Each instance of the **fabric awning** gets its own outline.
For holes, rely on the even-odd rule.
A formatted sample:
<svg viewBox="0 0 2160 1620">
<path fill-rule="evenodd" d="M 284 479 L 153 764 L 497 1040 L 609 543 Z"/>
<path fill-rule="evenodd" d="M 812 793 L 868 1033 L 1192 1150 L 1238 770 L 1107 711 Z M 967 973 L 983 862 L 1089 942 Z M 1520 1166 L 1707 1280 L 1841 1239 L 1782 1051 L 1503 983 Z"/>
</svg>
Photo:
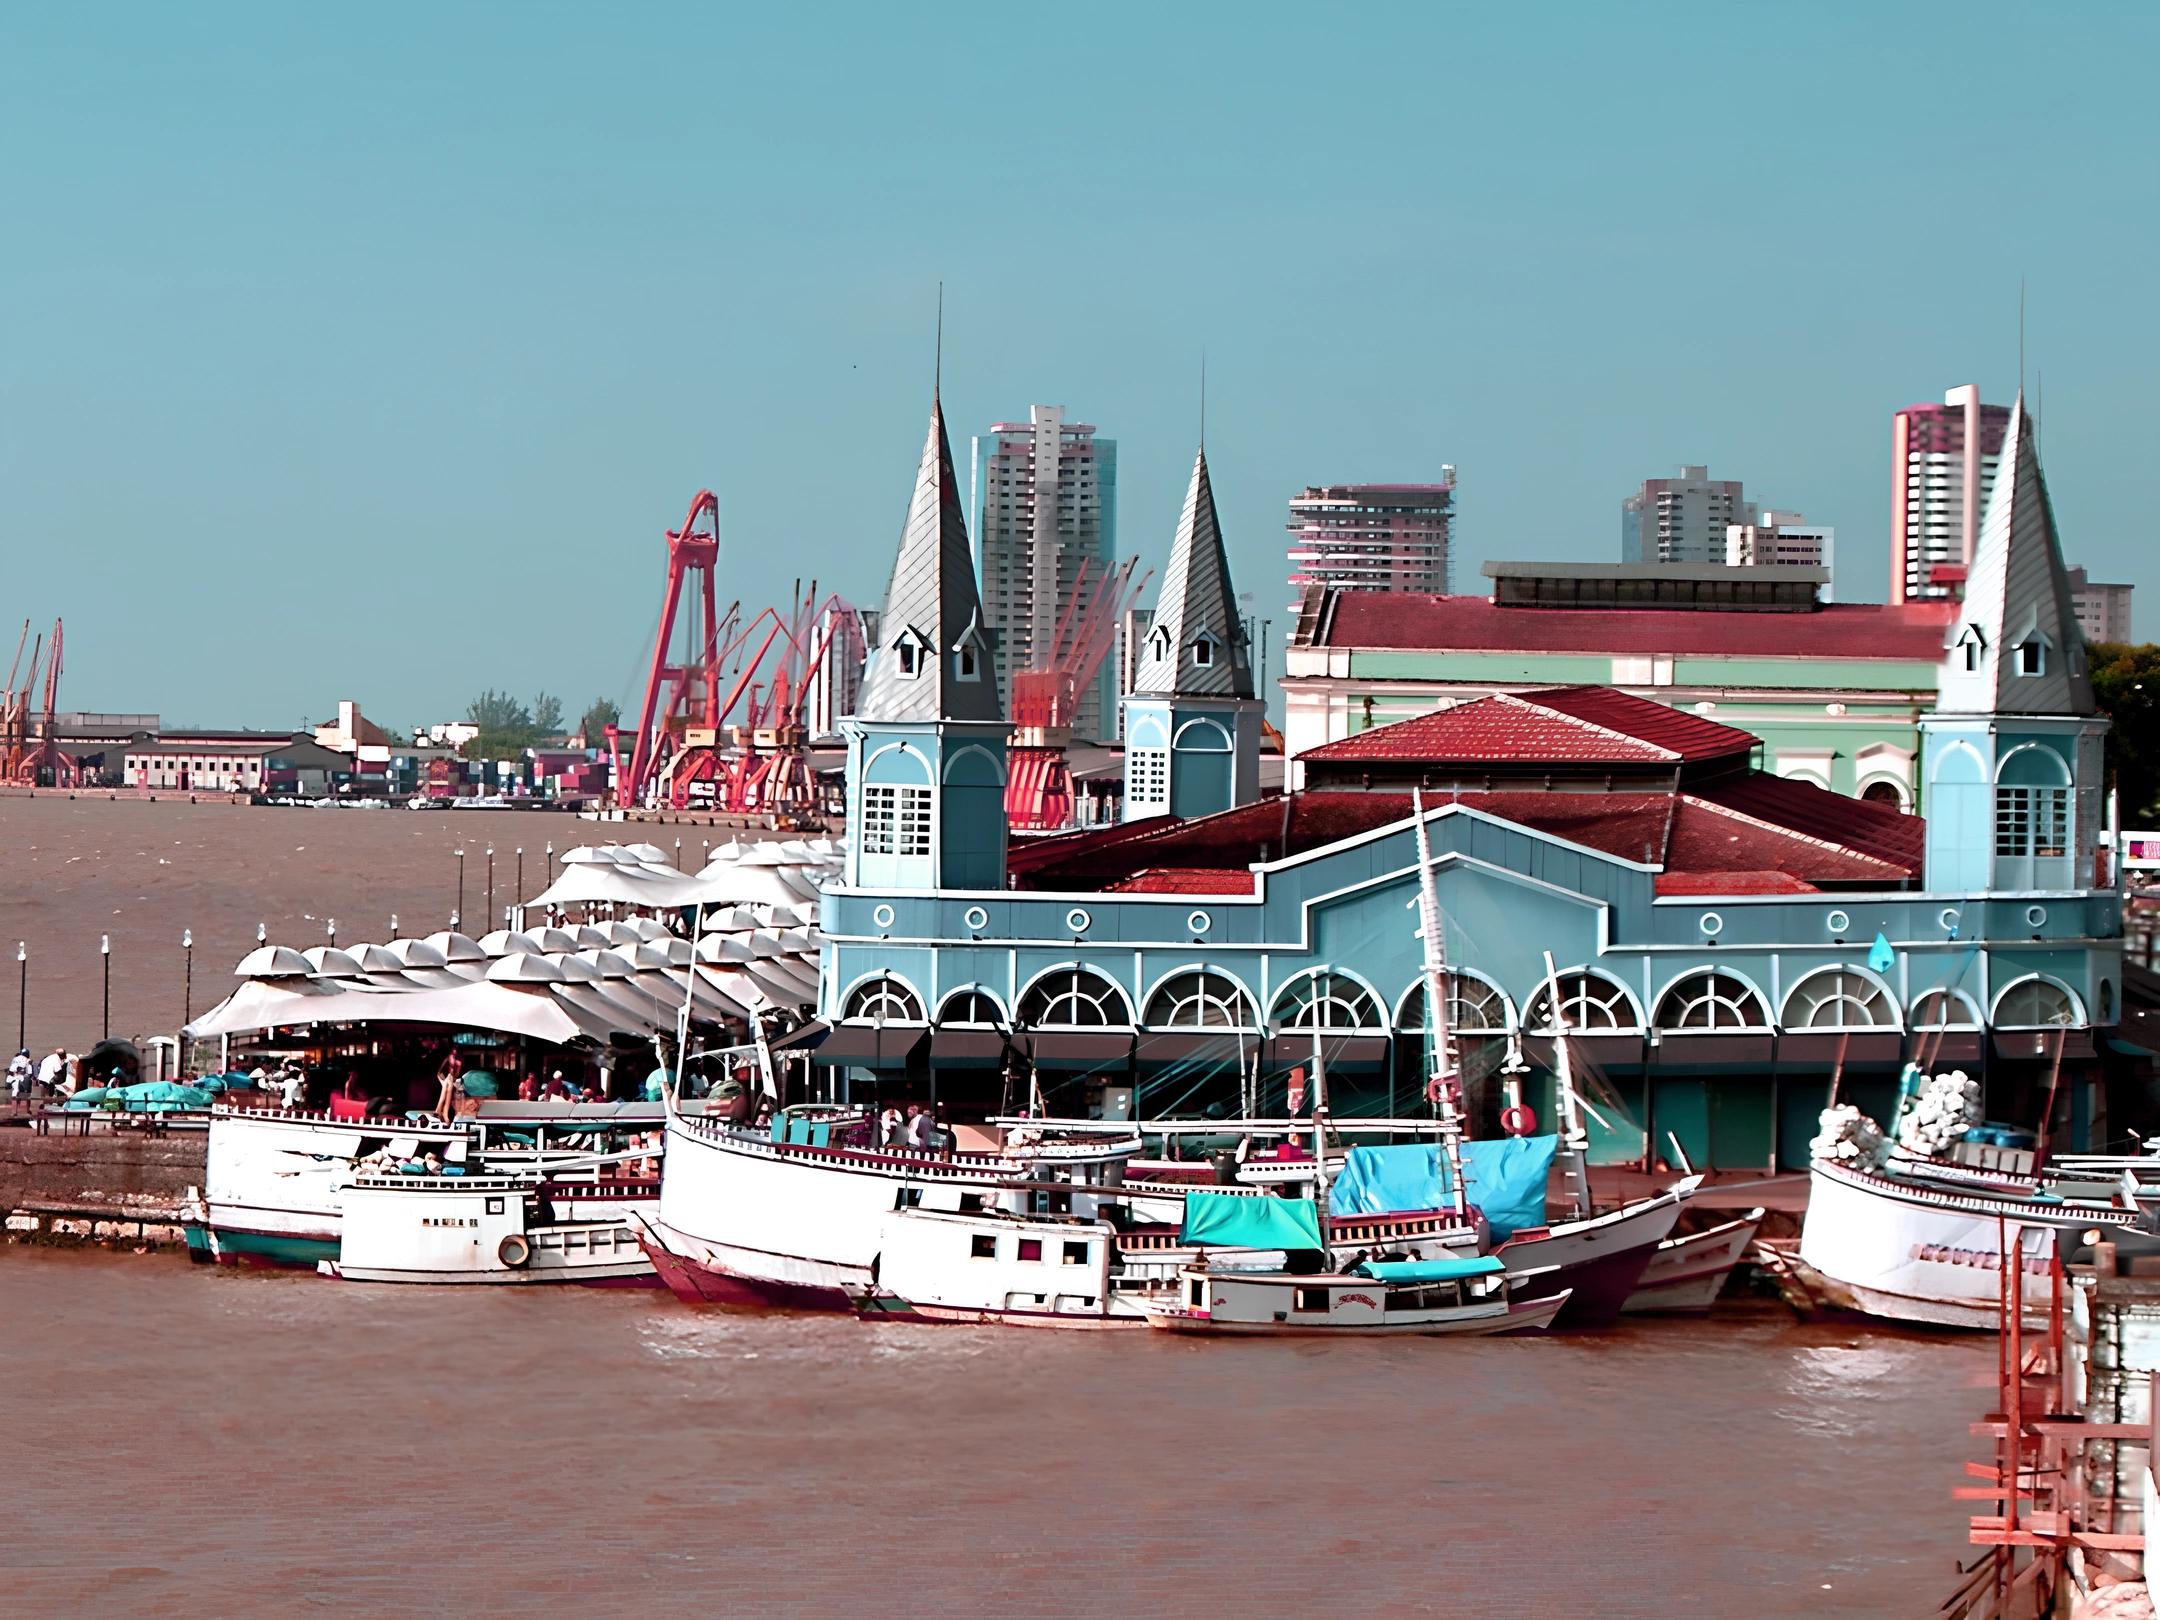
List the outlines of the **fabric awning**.
<svg viewBox="0 0 2160 1620">
<path fill-rule="evenodd" d="M 1898 1066 L 1904 1061 L 1905 1035 L 1898 1029 L 1870 1029 L 1845 1032 L 1819 1031 L 1795 1031 L 1778 1036 L 1776 1052 L 1780 1065 L 1835 1065 L 1841 1058 L 1847 1066 Z"/>
<path fill-rule="evenodd" d="M 1323 1034 L 1319 1043 L 1321 1059 L 1329 1070 L 1368 1072 L 1384 1066 L 1388 1049 L 1388 1038 L 1380 1035 Z M 1309 1031 L 1273 1036 L 1268 1041 L 1265 1059 L 1269 1068 L 1276 1071 L 1299 1065 L 1311 1066 L 1314 1053 L 1314 1041 Z"/>
<path fill-rule="evenodd" d="M 2064 1028 L 2020 1030 L 1994 1030 L 1993 1035 L 1993 1055 L 2006 1059 L 2052 1061 L 2059 1050 L 2064 1061 L 2095 1056 L 2093 1033 L 2089 1028 Z"/>
<path fill-rule="evenodd" d="M 1682 1033 L 1667 1031 L 1662 1036 L 1656 1052 L 1656 1066 L 1663 1071 L 1677 1068 L 1771 1063 L 1774 1051 L 1774 1037 L 1767 1033 L 1727 1033 L 1712 1031 L 1700 1033 Z"/>
<path fill-rule="evenodd" d="M 816 1062 L 831 1064 L 857 1064 L 875 1067 L 900 1067 L 907 1063 L 916 1045 L 929 1036 L 928 1027 L 917 1025 L 858 1025 L 842 1024 L 831 1027 L 825 1038 L 811 1053 Z"/>
<path fill-rule="evenodd" d="M 931 1038 L 930 1059 L 934 1066 L 958 1069 L 997 1069 L 1002 1065 L 1007 1045 L 1005 1036 L 997 1030 L 951 1028 L 935 1030 Z"/>
<path fill-rule="evenodd" d="M 1135 1038 L 1132 1032 L 1078 1031 L 1045 1030 L 1029 1032 L 1024 1041 L 1037 1066 L 1062 1069 L 1075 1068 L 1092 1070 L 1122 1065 L 1129 1060 Z"/>
<path fill-rule="evenodd" d="M 1214 1244 L 1258 1250 L 1324 1250 L 1317 1206 L 1313 1200 L 1195 1190 L 1186 1194 L 1180 1242 L 1190 1244 Z"/>
</svg>

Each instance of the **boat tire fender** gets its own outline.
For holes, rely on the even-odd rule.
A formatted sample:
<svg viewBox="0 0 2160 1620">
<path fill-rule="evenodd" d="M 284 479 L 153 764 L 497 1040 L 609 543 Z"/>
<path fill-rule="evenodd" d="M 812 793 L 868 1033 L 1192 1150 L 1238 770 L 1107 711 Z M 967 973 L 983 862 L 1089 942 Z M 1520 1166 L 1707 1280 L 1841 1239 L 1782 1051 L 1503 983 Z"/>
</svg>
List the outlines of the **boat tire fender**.
<svg viewBox="0 0 2160 1620">
<path fill-rule="evenodd" d="M 512 1268 L 521 1268 L 529 1262 L 532 1253 L 530 1241 L 521 1234 L 512 1233 L 505 1236 L 499 1243 L 497 1253 L 503 1264 Z"/>
</svg>

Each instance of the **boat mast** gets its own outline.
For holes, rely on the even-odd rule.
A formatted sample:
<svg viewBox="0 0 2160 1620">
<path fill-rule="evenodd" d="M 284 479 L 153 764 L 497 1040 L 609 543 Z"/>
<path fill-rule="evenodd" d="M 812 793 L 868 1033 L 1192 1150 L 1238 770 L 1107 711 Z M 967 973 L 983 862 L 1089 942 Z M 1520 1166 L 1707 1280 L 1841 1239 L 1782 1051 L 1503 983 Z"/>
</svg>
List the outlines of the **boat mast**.
<svg viewBox="0 0 2160 1620">
<path fill-rule="evenodd" d="M 1308 1101 L 1312 1114 L 1313 1151 L 1315 1163 L 1315 1203 L 1323 1217 L 1327 1212 L 1328 1186 L 1325 1165 L 1325 1122 L 1327 1109 L 1326 1082 L 1319 1021 L 1320 1005 L 1317 996 L 1314 1003 L 1313 1048 L 1313 1073 Z"/>
<path fill-rule="evenodd" d="M 1451 1032 L 1446 1015 L 1446 998 L 1443 925 L 1434 878 L 1421 791 L 1413 789 L 1414 822 L 1419 874 L 1419 905 L 1431 1063 L 1428 1091 L 1435 1107 L 1441 1148 L 1449 1167 L 1454 1209 L 1459 1217 L 1469 1218 L 1460 1147 L 1463 1129 L 1457 1103 L 1459 1086 Z"/>
<path fill-rule="evenodd" d="M 1580 1099 L 1573 1076 L 1569 1039 L 1553 955 L 1548 950 L 1544 952 L 1547 992 L 1554 1024 L 1554 1041 L 1557 1064 L 1557 1109 L 1562 1130 L 1562 1151 L 1566 1154 L 1577 1219 L 1587 1219 L 1593 1214 L 1587 1178 L 1587 1132 L 1583 1123 Z"/>
</svg>

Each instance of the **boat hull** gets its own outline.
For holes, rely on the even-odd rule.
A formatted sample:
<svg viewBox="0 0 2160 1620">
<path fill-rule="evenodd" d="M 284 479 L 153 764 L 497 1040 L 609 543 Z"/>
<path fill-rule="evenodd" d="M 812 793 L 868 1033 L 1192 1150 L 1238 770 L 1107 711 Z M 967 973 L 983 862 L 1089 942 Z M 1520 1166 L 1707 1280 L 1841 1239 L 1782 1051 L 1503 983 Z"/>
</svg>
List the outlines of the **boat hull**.
<svg viewBox="0 0 2160 1620">
<path fill-rule="evenodd" d="M 2125 1224 L 2130 1214 L 2119 1207 L 2069 1204 L 2042 1205 L 1975 1187 L 1954 1189 L 1922 1186 L 1842 1165 L 1815 1163 L 1798 1253 L 1812 1291 L 1828 1306 L 1888 1320 L 1931 1326 L 1992 1330 L 2001 1322 L 2006 1232 L 2016 1226 L 2021 1310 L 2028 1325 L 2045 1325 L 2052 1291 L 2050 1281 L 2057 1232 Z"/>
<path fill-rule="evenodd" d="M 1616 1321 L 1675 1225 L 1682 1203 L 1697 1183 L 1691 1178 L 1665 1193 L 1589 1219 L 1553 1226 L 1544 1232 L 1512 1238 L 1494 1251 L 1510 1273 L 1513 1295 L 1517 1300 L 1536 1300 L 1566 1292 L 1569 1300 L 1554 1324 L 1558 1328 L 1607 1327 Z"/>
<path fill-rule="evenodd" d="M 1759 1208 L 1744 1218 L 1661 1242 L 1636 1288 L 1621 1307 L 1626 1314 L 1677 1314 L 1706 1312 L 1711 1309 L 1760 1228 L 1763 1213 Z"/>
<path fill-rule="evenodd" d="M 643 1258 L 606 1265 L 542 1269 L 438 1270 L 350 1267 L 332 1259 L 321 1263 L 320 1274 L 347 1281 L 399 1284 L 510 1286 L 530 1285 L 657 1288 L 663 1285 L 650 1262 Z"/>
<path fill-rule="evenodd" d="M 1339 1324 L 1228 1320 L 1177 1307 L 1146 1307 L 1147 1324 L 1156 1330 L 1199 1336 L 1258 1337 L 1321 1339 L 1351 1337 L 1436 1336 L 1483 1337 L 1538 1333 L 1550 1328 L 1568 1303 L 1565 1293 L 1533 1300 L 1513 1301 L 1506 1313 L 1422 1321 Z"/>
</svg>

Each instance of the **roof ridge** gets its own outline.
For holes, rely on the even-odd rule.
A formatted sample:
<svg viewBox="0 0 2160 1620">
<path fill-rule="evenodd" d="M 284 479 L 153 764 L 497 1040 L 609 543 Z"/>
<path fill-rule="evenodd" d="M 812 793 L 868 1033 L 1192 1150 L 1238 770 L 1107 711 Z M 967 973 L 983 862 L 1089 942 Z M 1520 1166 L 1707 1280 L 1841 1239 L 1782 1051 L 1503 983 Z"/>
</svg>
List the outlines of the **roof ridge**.
<svg viewBox="0 0 2160 1620">
<path fill-rule="evenodd" d="M 1566 710 L 1538 703 L 1518 694 L 1493 694 L 1528 708 L 1532 708 L 1601 735 L 1625 741 L 1651 750 L 1668 762 L 1679 763 L 1684 758 L 1680 753 L 1637 735 L 1607 727 Z M 1619 691 L 1616 687 L 1599 690 Z M 1631 696 L 1623 692 L 1621 696 Z"/>
</svg>

